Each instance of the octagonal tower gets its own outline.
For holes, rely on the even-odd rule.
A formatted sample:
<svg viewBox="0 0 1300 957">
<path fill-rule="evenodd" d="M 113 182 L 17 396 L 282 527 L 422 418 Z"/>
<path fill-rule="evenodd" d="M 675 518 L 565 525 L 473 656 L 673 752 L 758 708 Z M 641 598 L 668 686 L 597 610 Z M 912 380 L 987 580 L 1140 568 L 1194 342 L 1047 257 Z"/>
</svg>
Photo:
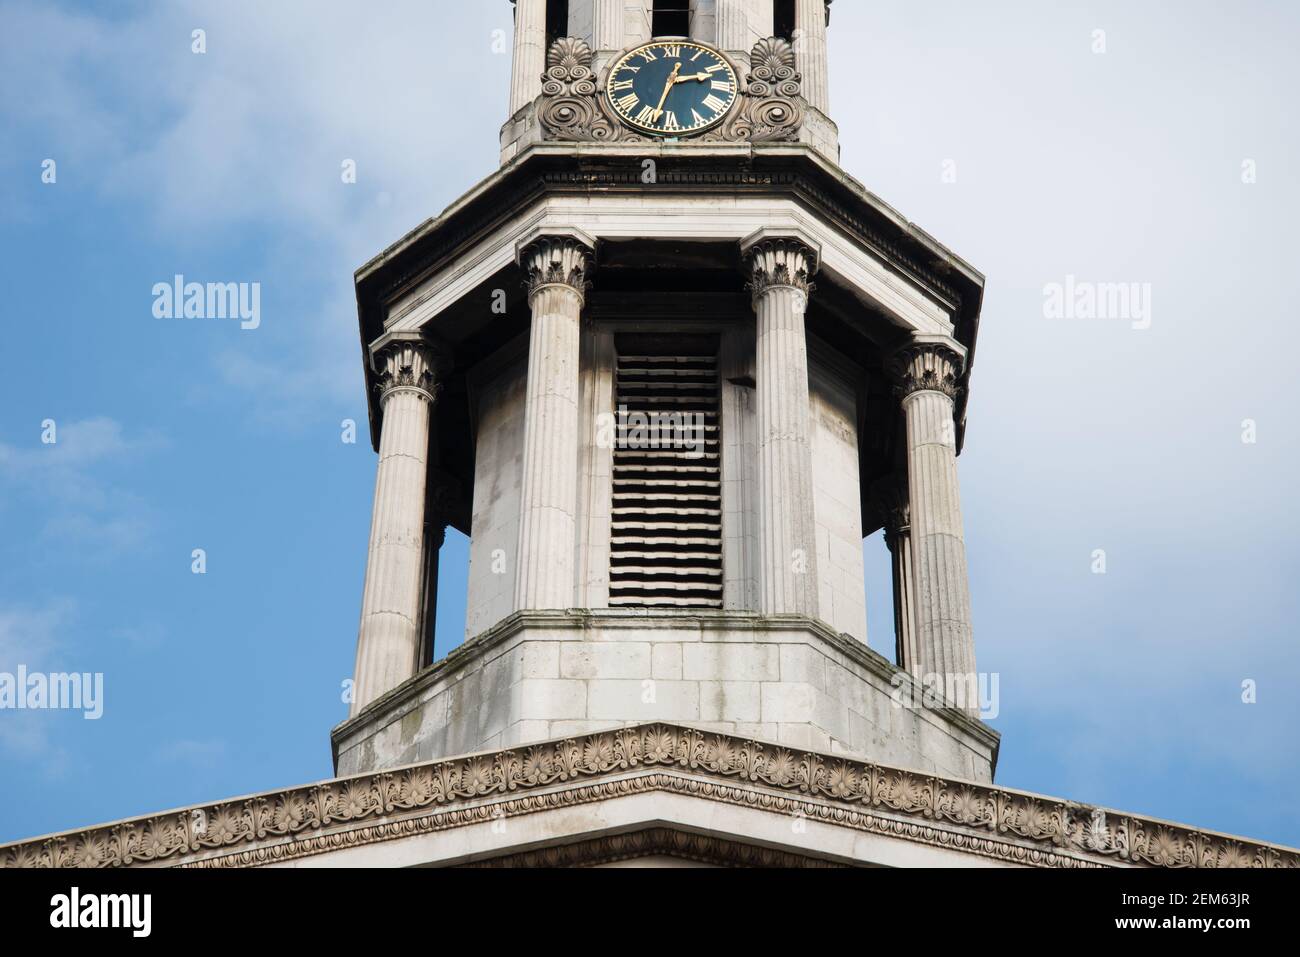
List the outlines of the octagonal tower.
<svg viewBox="0 0 1300 957">
<path fill-rule="evenodd" d="M 840 168 L 825 65 L 829 0 L 517 0 L 510 114 L 502 131 L 502 168 L 356 272 L 356 290 L 378 468 L 351 717 L 332 732 L 337 772 L 350 774 L 659 719 L 969 779 L 992 780 L 999 737 L 980 721 L 956 460 L 961 447 L 984 277 L 858 184 Z M 441 661 L 431 660 L 438 549 L 449 524 L 471 538 L 466 642 Z M 883 527 L 893 558 L 896 661 L 867 648 L 862 538 Z"/>
</svg>

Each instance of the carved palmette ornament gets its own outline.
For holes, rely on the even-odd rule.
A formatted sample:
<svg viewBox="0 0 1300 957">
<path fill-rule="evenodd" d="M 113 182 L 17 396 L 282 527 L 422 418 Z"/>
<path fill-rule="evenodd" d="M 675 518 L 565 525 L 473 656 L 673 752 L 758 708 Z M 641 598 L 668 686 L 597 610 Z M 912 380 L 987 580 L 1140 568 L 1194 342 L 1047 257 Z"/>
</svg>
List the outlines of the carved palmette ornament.
<svg viewBox="0 0 1300 957">
<path fill-rule="evenodd" d="M 717 138 L 730 141 L 771 142 L 796 140 L 805 116 L 805 106 L 794 48 L 788 41 L 774 36 L 759 41 L 751 51 L 750 62 L 751 69 L 745 94 L 733 118 L 724 124 Z"/>
<path fill-rule="evenodd" d="M 601 107 L 595 76 L 591 69 L 593 54 L 588 44 L 580 38 L 562 37 L 552 43 L 547 55 L 547 69 L 542 79 L 542 99 L 539 109 L 539 120 L 549 139 L 568 141 L 609 140 L 615 138 L 616 128 Z"/>
<path fill-rule="evenodd" d="M 593 52 L 582 38 L 564 37 L 554 40 L 549 49 L 537 115 L 546 140 L 576 142 L 593 141 L 631 143 L 654 140 L 625 127 L 612 112 L 592 70 Z M 806 112 L 793 45 L 780 38 L 772 37 L 759 41 L 751 52 L 749 81 L 727 121 L 698 137 L 703 142 L 772 142 L 796 140 Z"/>
<path fill-rule="evenodd" d="M 829 755 L 657 722 L 423 765 L 332 781 L 0 847 L 0 867 L 107 867 L 154 862 L 186 867 L 257 866 L 554 808 L 578 807 L 613 796 L 660 791 L 689 794 L 804 817 L 840 826 L 1031 866 L 1062 867 L 1112 866 L 1297 868 L 1300 856 L 1291 850 L 966 781 L 950 781 L 928 773 L 881 766 L 843 755 Z"/>
</svg>

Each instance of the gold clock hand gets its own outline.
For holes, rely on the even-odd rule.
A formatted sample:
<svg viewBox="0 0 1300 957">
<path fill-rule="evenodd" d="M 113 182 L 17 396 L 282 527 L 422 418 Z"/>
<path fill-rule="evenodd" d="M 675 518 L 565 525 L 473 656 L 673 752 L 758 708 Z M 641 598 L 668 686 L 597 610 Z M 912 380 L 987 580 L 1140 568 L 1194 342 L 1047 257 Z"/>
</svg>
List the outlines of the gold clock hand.
<svg viewBox="0 0 1300 957">
<path fill-rule="evenodd" d="M 678 84 L 690 81 L 704 81 L 710 79 L 711 75 L 707 72 L 703 72 L 692 75 L 679 76 L 674 82 Z"/>
<path fill-rule="evenodd" d="M 663 115 L 663 107 L 669 93 L 675 84 L 681 68 L 680 60 L 675 66 L 669 77 L 660 100 L 653 114 L 653 122 L 657 122 Z"/>
</svg>

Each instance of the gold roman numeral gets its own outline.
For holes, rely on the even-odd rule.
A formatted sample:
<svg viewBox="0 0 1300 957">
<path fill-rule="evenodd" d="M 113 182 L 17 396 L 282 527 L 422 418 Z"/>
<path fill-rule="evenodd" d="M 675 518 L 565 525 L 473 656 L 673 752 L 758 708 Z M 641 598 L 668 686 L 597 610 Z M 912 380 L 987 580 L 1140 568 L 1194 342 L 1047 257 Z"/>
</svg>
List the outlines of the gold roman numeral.
<svg viewBox="0 0 1300 957">
<path fill-rule="evenodd" d="M 626 80 L 614 82 L 612 89 L 617 90 L 629 90 L 633 88 L 634 81 L 630 79 Z"/>
<path fill-rule="evenodd" d="M 655 110 L 652 106 L 646 105 L 642 109 L 636 116 L 636 121 L 643 124 L 650 125 L 655 121 L 653 119 Z"/>
<path fill-rule="evenodd" d="M 711 84 L 712 89 L 723 91 L 730 93 L 734 92 L 733 86 L 730 81 L 724 81 L 714 80 Z"/>
<path fill-rule="evenodd" d="M 725 107 L 725 103 L 714 95 L 710 94 L 703 102 L 703 105 L 715 112 L 721 112 Z"/>
<path fill-rule="evenodd" d="M 706 72 L 713 73 L 721 71 L 726 69 L 726 65 L 720 63 L 706 68 Z"/>
<path fill-rule="evenodd" d="M 641 51 L 637 54 L 644 59 L 647 63 L 656 61 L 658 58 L 653 49 L 649 49 Z"/>
<path fill-rule="evenodd" d="M 617 100 L 616 104 L 619 109 L 625 113 L 629 112 L 638 105 L 639 99 L 635 93 L 630 93 L 625 96 Z"/>
<path fill-rule="evenodd" d="M 671 131 L 676 132 L 682 129 L 675 114 L 671 111 L 666 111 L 663 123 L 663 127 L 665 131 Z"/>
</svg>

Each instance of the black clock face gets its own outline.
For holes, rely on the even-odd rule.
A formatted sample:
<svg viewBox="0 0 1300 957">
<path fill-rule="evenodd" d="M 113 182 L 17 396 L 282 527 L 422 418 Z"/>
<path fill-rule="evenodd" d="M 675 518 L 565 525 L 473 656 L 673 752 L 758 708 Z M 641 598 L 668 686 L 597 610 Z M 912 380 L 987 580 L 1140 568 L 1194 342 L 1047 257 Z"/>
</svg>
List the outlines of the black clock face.
<svg viewBox="0 0 1300 957">
<path fill-rule="evenodd" d="M 626 124 L 643 132 L 668 137 L 698 133 L 719 123 L 734 105 L 738 94 L 737 78 L 728 60 L 715 50 L 689 41 L 666 40 L 652 42 L 625 53 L 610 69 L 606 91 L 612 108 Z"/>
</svg>

